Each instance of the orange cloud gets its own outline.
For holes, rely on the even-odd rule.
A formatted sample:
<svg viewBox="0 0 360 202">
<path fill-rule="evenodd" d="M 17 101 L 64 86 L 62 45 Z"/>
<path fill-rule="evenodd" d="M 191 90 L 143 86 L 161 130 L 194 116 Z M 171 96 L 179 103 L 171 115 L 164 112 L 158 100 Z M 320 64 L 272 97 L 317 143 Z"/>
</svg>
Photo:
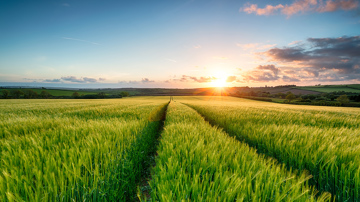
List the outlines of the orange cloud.
<svg viewBox="0 0 360 202">
<path fill-rule="evenodd" d="M 318 10 L 320 12 L 332 12 L 340 9 L 345 10 L 350 10 L 355 9 L 358 7 L 358 3 L 360 2 L 353 0 L 340 0 L 334 1 L 330 0 L 328 1 L 327 1 L 325 5 L 320 7 Z"/>
<path fill-rule="evenodd" d="M 298 0 L 289 5 L 279 4 L 275 6 L 271 5 L 267 5 L 263 8 L 259 8 L 257 4 L 246 4 L 246 6 L 239 10 L 249 14 L 254 13 L 257 15 L 268 15 L 275 14 L 279 9 L 282 14 L 289 16 L 299 13 L 305 13 L 309 11 L 318 12 L 322 13 L 323 12 L 333 12 L 337 10 L 352 10 L 358 8 L 359 2 L 355 0 L 327 0 L 325 4 L 322 0 Z"/>
<path fill-rule="evenodd" d="M 258 15 L 269 15 L 273 14 L 276 10 L 284 8 L 284 6 L 280 4 L 276 6 L 268 5 L 264 8 L 257 8 L 259 7 L 255 4 L 252 4 L 247 7 L 243 9 L 243 11 L 249 14 L 252 13 L 256 13 Z"/>
</svg>

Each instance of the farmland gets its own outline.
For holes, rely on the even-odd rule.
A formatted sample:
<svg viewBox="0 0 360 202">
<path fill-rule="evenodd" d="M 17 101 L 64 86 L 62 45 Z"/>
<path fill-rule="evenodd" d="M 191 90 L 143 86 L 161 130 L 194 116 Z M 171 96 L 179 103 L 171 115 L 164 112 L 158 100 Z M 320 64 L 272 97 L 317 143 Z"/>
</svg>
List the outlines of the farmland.
<svg viewBox="0 0 360 202">
<path fill-rule="evenodd" d="M 341 91 L 349 93 L 360 93 L 360 84 L 351 84 L 347 85 L 330 85 L 316 86 L 312 86 L 296 87 L 296 89 L 312 91 L 324 93 L 329 93 L 339 91 Z"/>
<path fill-rule="evenodd" d="M 1 137 L 0 148 L 1 162 L 0 167 L 1 171 L 0 180 L 0 201 L 68 201 L 72 200 L 81 201 L 122 201 L 131 200 L 135 194 L 137 183 L 140 179 L 148 155 L 152 150 L 160 124 L 161 115 L 164 111 L 164 100 L 139 99 L 128 102 L 121 100 L 84 101 L 62 100 L 34 100 L 30 102 L 15 100 L 1 102 L 0 127 Z"/>
<path fill-rule="evenodd" d="M 147 97 L 95 100 L 0 100 L 0 154 L 2 161 L 0 165 L 0 201 L 133 201 L 137 200 L 168 201 L 235 201 L 329 201 L 331 197 L 337 201 L 359 201 L 360 191 L 360 108 L 348 108 L 287 105 L 227 97 L 206 96 L 196 97 L 179 96 L 169 103 L 169 97 Z"/>
</svg>

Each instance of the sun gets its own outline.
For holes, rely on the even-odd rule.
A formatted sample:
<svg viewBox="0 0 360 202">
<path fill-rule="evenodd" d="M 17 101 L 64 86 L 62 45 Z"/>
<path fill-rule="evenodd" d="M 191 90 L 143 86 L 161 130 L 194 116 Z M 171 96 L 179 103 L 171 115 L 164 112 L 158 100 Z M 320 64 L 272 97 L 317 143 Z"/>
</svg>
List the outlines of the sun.
<svg viewBox="0 0 360 202">
<path fill-rule="evenodd" d="M 216 87 L 225 87 L 227 83 L 226 82 L 226 77 L 225 79 L 223 78 L 218 78 L 210 83 L 213 85 L 211 86 Z"/>
<path fill-rule="evenodd" d="M 227 75 L 223 72 L 216 72 L 214 75 L 215 79 L 211 82 L 212 87 L 216 87 L 220 88 L 228 86 L 227 85 Z"/>
</svg>

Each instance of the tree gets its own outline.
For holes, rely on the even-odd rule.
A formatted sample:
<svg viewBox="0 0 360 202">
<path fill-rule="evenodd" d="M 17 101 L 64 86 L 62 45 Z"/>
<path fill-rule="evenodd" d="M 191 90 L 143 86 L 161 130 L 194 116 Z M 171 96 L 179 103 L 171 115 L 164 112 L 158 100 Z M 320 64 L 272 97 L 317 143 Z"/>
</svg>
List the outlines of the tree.
<svg viewBox="0 0 360 202">
<path fill-rule="evenodd" d="M 342 104 L 343 105 L 349 103 L 349 99 L 346 94 L 339 96 L 336 100 Z"/>
<path fill-rule="evenodd" d="M 12 93 L 11 94 L 12 98 L 19 99 L 21 95 L 24 95 L 24 92 L 20 90 L 14 90 L 10 92 Z"/>
<path fill-rule="evenodd" d="M 3 98 L 6 99 L 9 97 L 10 93 L 8 90 L 3 90 L 1 91 L 3 95 Z"/>
<path fill-rule="evenodd" d="M 37 92 L 36 92 L 31 89 L 27 89 L 24 93 L 24 98 L 30 99 L 34 99 L 38 97 L 38 96 Z"/>
<path fill-rule="evenodd" d="M 106 98 L 106 94 L 104 92 L 100 92 L 97 94 L 97 98 L 104 99 L 102 98 Z"/>
<path fill-rule="evenodd" d="M 286 99 L 290 102 L 289 103 L 293 100 L 297 98 L 296 97 L 293 93 L 289 92 L 291 93 L 287 93 L 287 95 L 285 99 Z"/>
<path fill-rule="evenodd" d="M 129 93 L 124 91 L 120 92 L 120 95 L 123 97 L 128 97 L 129 95 Z"/>
<path fill-rule="evenodd" d="M 52 96 L 49 92 L 45 91 L 43 91 L 40 93 L 40 97 L 44 99 L 47 99 L 52 97 Z"/>
<path fill-rule="evenodd" d="M 285 98 L 287 96 L 283 93 L 280 92 L 275 95 L 280 98 Z"/>
<path fill-rule="evenodd" d="M 74 92 L 71 97 L 72 97 L 76 99 L 80 97 L 80 94 L 78 92 Z"/>
</svg>

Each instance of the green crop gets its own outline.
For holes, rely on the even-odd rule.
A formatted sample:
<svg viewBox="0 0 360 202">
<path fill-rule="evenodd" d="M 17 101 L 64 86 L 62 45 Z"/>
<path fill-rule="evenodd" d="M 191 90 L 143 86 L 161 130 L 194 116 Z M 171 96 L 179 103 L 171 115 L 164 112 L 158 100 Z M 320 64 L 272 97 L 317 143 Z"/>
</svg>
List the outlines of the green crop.
<svg viewBox="0 0 360 202">
<path fill-rule="evenodd" d="M 97 100 L 0 100 L 0 201 L 135 201 L 137 193 L 140 200 L 166 201 L 329 201 L 331 197 L 337 201 L 360 201 L 360 108 L 350 108 L 305 106 L 279 104 L 226 97 L 204 96 L 190 97 L 174 97 L 167 110 L 169 97 L 145 97 Z M 148 179 L 151 190 L 145 185 Z M 151 176 L 147 175 L 151 165 Z M 164 118 L 166 126 L 162 129 Z"/>
<path fill-rule="evenodd" d="M 166 107 L 165 100 L 157 99 L 123 99 L 119 100 L 36 100 L 29 101 L 11 100 L 3 100 L 0 104 L 0 201 L 124 201 L 133 200 L 136 195 L 136 189 L 143 173 L 149 153 L 154 150 L 153 146 L 158 134 L 161 119 L 151 117 L 161 117 Z"/>
<path fill-rule="evenodd" d="M 310 182 L 315 185 L 319 191 L 327 191 L 333 194 L 335 199 L 339 201 L 360 201 L 360 109 L 356 108 L 317 107 L 282 105 L 271 103 L 266 103 L 235 98 L 218 98 L 207 101 L 203 100 L 188 99 L 183 101 L 196 110 L 201 114 L 211 123 L 222 128 L 231 135 L 236 137 L 240 140 L 246 142 L 251 146 L 256 147 L 259 152 L 273 157 L 286 164 L 289 169 L 293 168 L 301 170 L 308 170 L 313 177 Z"/>
<path fill-rule="evenodd" d="M 152 201 L 270 201 L 315 201 L 315 197 L 316 191 L 307 185 L 307 180 L 311 177 L 304 172 L 295 174 L 296 171 L 288 171 L 285 166 L 277 163 L 277 162 L 262 155 L 257 154 L 255 150 L 244 144 L 230 137 L 220 129 L 212 127 L 198 114 L 192 109 L 184 105 L 172 102 L 169 106 L 166 117 L 165 126 L 158 149 L 158 155 L 156 159 L 156 165 L 153 169 L 150 183 L 152 190 L 151 197 Z M 330 195 L 325 193 L 317 197 L 317 201 L 324 201 L 329 200 Z"/>
</svg>

